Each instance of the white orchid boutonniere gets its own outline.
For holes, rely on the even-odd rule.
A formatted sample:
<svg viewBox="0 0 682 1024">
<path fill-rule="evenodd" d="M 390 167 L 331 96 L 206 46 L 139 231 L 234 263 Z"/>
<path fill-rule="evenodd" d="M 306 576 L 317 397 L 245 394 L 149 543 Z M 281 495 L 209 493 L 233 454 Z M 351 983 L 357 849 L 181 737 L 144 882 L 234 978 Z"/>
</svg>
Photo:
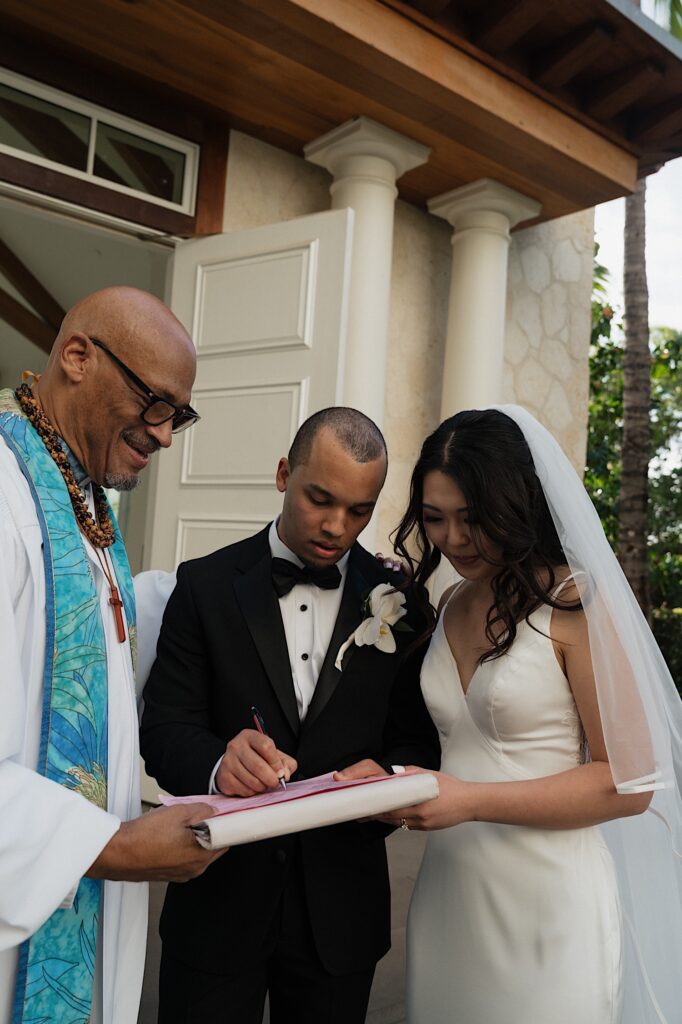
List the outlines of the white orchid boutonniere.
<svg viewBox="0 0 682 1024">
<path fill-rule="evenodd" d="M 370 592 L 363 604 L 363 612 L 366 617 L 340 648 L 334 666 L 341 671 L 343 656 L 353 644 L 357 646 L 372 645 L 384 653 L 395 653 L 396 643 L 393 630 L 412 631 L 410 626 L 399 621 L 406 613 L 404 594 L 396 591 L 390 583 L 380 583 Z"/>
</svg>

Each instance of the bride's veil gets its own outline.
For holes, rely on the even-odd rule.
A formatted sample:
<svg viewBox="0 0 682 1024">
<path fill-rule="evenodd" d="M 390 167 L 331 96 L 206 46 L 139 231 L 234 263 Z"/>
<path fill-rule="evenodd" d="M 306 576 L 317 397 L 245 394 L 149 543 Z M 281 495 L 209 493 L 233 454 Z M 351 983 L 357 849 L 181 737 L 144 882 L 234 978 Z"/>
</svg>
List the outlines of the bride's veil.
<svg viewBox="0 0 682 1024">
<path fill-rule="evenodd" d="M 680 1024 L 682 1016 L 682 704 L 669 671 L 627 581 L 607 541 L 596 512 L 577 474 L 552 435 L 527 412 L 514 404 L 495 407 L 515 421 L 524 434 L 560 540 L 578 586 L 587 619 L 591 653 L 600 712 L 611 771 L 618 793 L 652 791 L 650 808 L 642 815 L 614 820 L 600 826 L 616 864 L 623 918 L 625 1008 L 621 1024 Z"/>
</svg>

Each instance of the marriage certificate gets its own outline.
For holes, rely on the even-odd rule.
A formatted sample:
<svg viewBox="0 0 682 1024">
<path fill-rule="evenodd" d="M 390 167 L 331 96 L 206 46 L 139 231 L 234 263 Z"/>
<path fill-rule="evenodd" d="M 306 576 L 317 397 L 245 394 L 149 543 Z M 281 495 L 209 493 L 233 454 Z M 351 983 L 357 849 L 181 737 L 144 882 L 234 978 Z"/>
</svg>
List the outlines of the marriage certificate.
<svg viewBox="0 0 682 1024">
<path fill-rule="evenodd" d="M 192 827 L 199 844 L 208 849 L 217 849 L 353 820 L 424 802 L 438 796 L 438 784 L 434 774 L 419 772 L 388 776 L 376 776 L 359 780 L 335 781 L 333 773 L 287 784 L 286 790 L 279 788 L 254 797 L 244 798 L 215 795 L 200 795 L 185 797 L 159 796 L 160 802 L 167 805 L 202 802 L 213 806 L 214 816 Z"/>
</svg>

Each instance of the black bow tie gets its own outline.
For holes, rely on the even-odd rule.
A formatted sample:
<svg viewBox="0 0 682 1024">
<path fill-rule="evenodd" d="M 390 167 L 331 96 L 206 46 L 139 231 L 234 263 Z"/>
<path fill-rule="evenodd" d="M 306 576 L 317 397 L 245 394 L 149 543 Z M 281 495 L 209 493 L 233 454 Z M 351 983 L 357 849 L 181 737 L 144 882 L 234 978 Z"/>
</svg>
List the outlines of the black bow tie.
<svg viewBox="0 0 682 1024">
<path fill-rule="evenodd" d="M 272 560 L 272 578 L 274 587 L 278 597 L 282 597 L 289 593 L 295 585 L 301 583 L 312 584 L 322 589 L 329 590 L 338 588 L 341 581 L 341 575 L 337 566 L 333 565 L 320 569 L 316 569 L 306 566 L 301 567 L 286 559 L 275 557 Z"/>
</svg>

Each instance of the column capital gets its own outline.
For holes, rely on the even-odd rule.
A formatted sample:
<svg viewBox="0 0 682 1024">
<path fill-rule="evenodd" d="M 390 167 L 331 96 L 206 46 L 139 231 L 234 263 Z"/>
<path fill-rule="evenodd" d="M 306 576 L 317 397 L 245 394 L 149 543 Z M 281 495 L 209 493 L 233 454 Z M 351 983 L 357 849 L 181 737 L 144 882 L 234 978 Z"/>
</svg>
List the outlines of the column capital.
<svg viewBox="0 0 682 1024">
<path fill-rule="evenodd" d="M 504 185 L 491 179 L 483 178 L 428 200 L 429 212 L 448 221 L 456 229 L 466 221 L 468 226 L 471 214 L 490 213 L 502 214 L 508 221 L 510 229 L 519 223 L 537 216 L 542 208 L 539 202 Z"/>
<path fill-rule="evenodd" d="M 387 178 L 392 177 L 392 184 L 406 172 L 425 163 L 431 149 L 363 115 L 348 121 L 304 146 L 305 159 L 328 170 L 334 175 L 352 173 L 350 162 L 354 158 L 364 158 L 371 157 L 387 163 L 385 170 Z M 375 171 L 381 166 L 374 162 Z"/>
</svg>

